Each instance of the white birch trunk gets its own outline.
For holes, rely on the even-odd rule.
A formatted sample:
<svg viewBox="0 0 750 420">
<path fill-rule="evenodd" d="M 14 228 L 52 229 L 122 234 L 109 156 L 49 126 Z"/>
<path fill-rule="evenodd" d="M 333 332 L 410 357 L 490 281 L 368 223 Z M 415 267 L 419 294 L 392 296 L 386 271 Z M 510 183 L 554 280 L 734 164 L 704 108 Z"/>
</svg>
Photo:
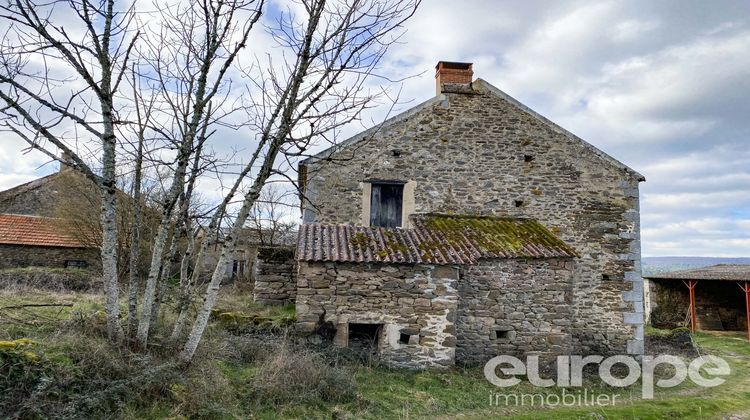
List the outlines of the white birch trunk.
<svg viewBox="0 0 750 420">
<path fill-rule="evenodd" d="M 160 223 L 152 251 L 152 259 L 144 293 L 140 317 L 136 339 L 139 346 L 144 349 L 146 348 L 151 324 L 151 317 L 156 291 L 157 283 L 161 271 L 165 245 L 168 238 L 170 220 L 168 215 L 164 214 Z"/>
</svg>

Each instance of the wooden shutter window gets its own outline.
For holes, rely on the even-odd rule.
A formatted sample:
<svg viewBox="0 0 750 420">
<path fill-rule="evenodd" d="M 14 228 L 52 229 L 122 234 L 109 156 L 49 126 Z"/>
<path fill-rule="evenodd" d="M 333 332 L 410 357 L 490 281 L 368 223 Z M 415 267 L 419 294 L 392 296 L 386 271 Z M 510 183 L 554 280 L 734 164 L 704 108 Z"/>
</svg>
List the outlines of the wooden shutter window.
<svg viewBox="0 0 750 420">
<path fill-rule="evenodd" d="M 379 227 L 393 228 L 402 226 L 403 184 L 385 184 L 373 183 L 371 186 L 370 226 Z"/>
</svg>

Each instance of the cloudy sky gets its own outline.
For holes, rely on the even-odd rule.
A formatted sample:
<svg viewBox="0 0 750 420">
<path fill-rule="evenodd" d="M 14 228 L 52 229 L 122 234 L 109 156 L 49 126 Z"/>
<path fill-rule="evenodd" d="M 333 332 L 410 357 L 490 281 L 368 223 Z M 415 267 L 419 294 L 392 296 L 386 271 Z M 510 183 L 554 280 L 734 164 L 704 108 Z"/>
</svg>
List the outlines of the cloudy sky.
<svg viewBox="0 0 750 420">
<path fill-rule="evenodd" d="M 726 1 L 486 1 L 424 0 L 421 8 L 408 25 L 408 31 L 383 64 L 383 74 L 395 79 L 422 73 L 403 82 L 401 99 L 418 103 L 434 95 L 434 64 L 439 60 L 474 62 L 475 76 L 483 78 L 646 176 L 641 192 L 643 256 L 685 255 L 750 257 L 750 63 L 750 1 Z M 0 139 L 0 190 L 53 171 L 56 165 L 43 165 L 45 157 L 19 154 L 20 146 L 6 136 Z"/>
</svg>

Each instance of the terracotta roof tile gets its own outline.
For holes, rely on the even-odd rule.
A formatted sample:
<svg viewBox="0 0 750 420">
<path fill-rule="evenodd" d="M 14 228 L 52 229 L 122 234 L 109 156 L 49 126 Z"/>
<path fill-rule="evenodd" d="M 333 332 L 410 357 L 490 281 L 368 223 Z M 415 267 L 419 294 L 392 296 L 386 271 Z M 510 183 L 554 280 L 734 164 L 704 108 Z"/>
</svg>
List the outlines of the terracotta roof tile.
<svg viewBox="0 0 750 420">
<path fill-rule="evenodd" d="M 420 263 L 451 265 L 473 264 L 481 258 L 522 258 L 575 257 L 577 253 L 535 220 L 486 217 L 440 215 L 419 215 L 412 217 L 414 229 L 392 229 L 343 225 L 303 224 L 300 228 L 297 251 L 298 259 L 302 261 Z"/>
<path fill-rule="evenodd" d="M 62 219 L 34 216 L 7 214 L 0 214 L 0 244 L 61 247 L 84 248 L 88 248 L 71 232 L 71 227 L 66 221 Z"/>
</svg>

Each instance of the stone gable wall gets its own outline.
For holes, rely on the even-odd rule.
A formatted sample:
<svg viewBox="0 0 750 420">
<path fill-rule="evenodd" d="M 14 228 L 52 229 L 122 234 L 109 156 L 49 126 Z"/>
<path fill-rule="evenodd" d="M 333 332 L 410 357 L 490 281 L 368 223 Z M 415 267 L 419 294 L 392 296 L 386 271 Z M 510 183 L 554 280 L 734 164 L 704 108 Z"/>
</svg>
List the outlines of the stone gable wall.
<svg viewBox="0 0 750 420">
<path fill-rule="evenodd" d="M 65 268 L 65 260 L 85 260 L 88 264 L 88 269 L 94 272 L 101 272 L 101 257 L 98 249 L 54 247 L 15 245 L 8 245 L 2 244 L 0 247 L 0 269 L 24 267 L 37 267 Z"/>
<path fill-rule="evenodd" d="M 456 331 L 455 327 L 456 307 L 458 298 L 456 286 L 458 273 L 457 268 L 449 267 L 373 264 L 331 263 L 312 263 L 300 262 L 297 284 L 297 316 L 299 331 L 306 332 L 314 331 L 322 316 L 326 322 L 331 322 L 336 328 L 335 343 L 344 346 L 348 345 L 348 324 L 383 324 L 377 350 L 384 362 L 392 366 L 417 368 L 452 366 L 455 362 Z M 399 343 L 402 333 L 409 337 L 408 343 Z"/>
<path fill-rule="evenodd" d="M 574 262 L 570 259 L 555 259 L 521 260 L 510 259 L 506 260 L 483 260 L 478 264 L 466 268 L 458 284 L 459 296 L 457 330 L 457 362 L 465 364 L 482 364 L 496 355 L 510 355 L 522 358 L 529 352 L 534 352 L 544 359 L 551 360 L 558 355 L 569 354 L 572 349 L 572 329 L 574 312 L 572 307 Z"/>
<path fill-rule="evenodd" d="M 364 192 L 367 179 L 387 179 L 414 182 L 414 213 L 437 212 L 535 218 L 581 254 L 574 267 L 572 348 L 579 353 L 643 353 L 643 282 L 640 274 L 639 209 L 638 178 L 599 156 L 587 146 L 537 119 L 510 102 L 489 92 L 486 88 L 477 87 L 477 94 L 447 94 L 420 111 L 409 113 L 377 132 L 373 138 L 334 153 L 335 162 L 307 163 L 306 196 L 315 204 L 305 206 L 304 222 L 361 224 Z"/>
</svg>

